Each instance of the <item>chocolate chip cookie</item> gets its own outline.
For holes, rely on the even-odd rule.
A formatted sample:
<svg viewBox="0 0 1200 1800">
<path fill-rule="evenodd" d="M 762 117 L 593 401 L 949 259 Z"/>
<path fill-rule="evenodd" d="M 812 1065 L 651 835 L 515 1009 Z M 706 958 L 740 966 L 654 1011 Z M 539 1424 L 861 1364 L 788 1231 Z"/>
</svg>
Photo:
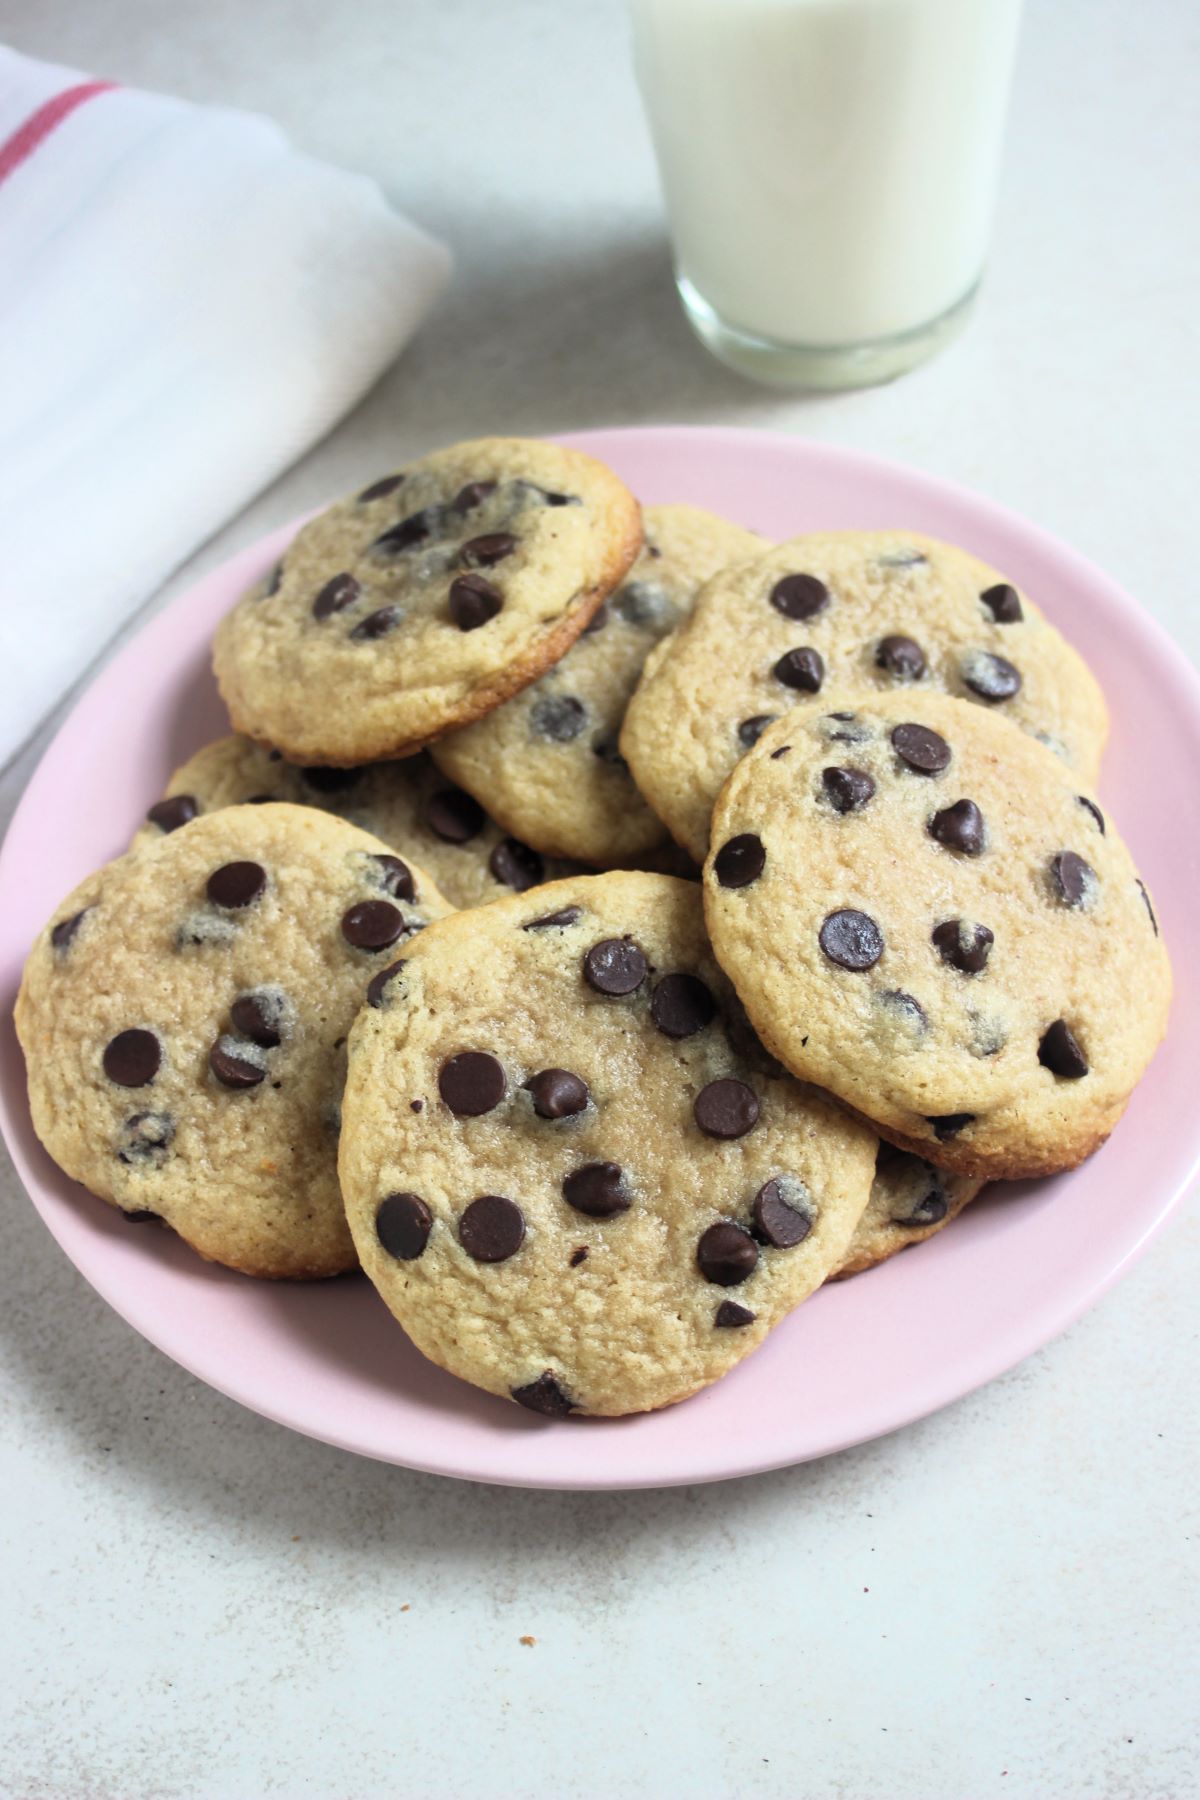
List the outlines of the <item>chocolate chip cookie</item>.
<svg viewBox="0 0 1200 1800">
<path fill-rule="evenodd" d="M 723 788 L 713 820 L 714 847 L 704 871 L 706 916 L 716 951 L 764 1041 L 797 1075 L 818 1083 L 873 1120 L 888 1139 L 954 1171 L 982 1178 L 1044 1175 L 1075 1165 L 1103 1141 L 1120 1116 L 1165 1029 L 1172 982 L 1151 899 L 1110 819 L 1059 758 L 999 716 L 946 696 L 909 692 L 800 707 L 766 730 Z"/>
<path fill-rule="evenodd" d="M 689 505 L 667 505 L 645 508 L 646 545 L 624 584 L 602 605 L 565 657 L 520 694 L 469 727 L 438 740 L 432 756 L 445 773 L 475 796 L 508 830 L 543 852 L 608 867 L 633 862 L 663 843 L 668 833 L 636 789 L 617 743 L 625 710 L 650 650 L 684 619 L 701 585 L 726 564 L 761 554 L 765 541 L 741 527 Z"/>
<path fill-rule="evenodd" d="M 643 540 L 639 507 L 612 471 L 580 452 L 532 440 L 495 438 L 461 444 L 431 454 L 329 508 L 302 528 L 274 571 L 237 605 L 218 628 L 213 656 L 217 679 L 236 729 L 304 764 L 347 766 L 409 754 L 444 733 L 477 719 L 520 690 L 562 656 L 633 561 Z"/>
<path fill-rule="evenodd" d="M 298 767 L 248 738 L 234 734 L 202 748 L 173 774 L 164 797 L 151 805 L 135 842 L 154 840 L 199 816 L 230 805 L 276 800 L 322 808 L 375 835 L 400 856 L 413 859 L 429 874 L 452 907 L 471 907 L 572 872 L 571 865 L 548 858 L 501 830 L 474 798 L 441 774 L 425 754 L 348 770 L 322 766 Z"/>
<path fill-rule="evenodd" d="M 963 550 L 904 531 L 829 533 L 793 539 L 758 560 L 718 574 L 703 590 L 688 621 L 651 658 L 626 714 L 620 742 L 638 786 L 680 844 L 699 860 L 706 853 L 712 807 L 725 778 L 771 720 L 808 698 L 833 688 L 906 693 L 946 692 L 1013 722 L 1054 750 L 1087 786 L 1094 783 L 1108 723 L 1103 697 L 1085 664 L 1022 591 Z"/>
<path fill-rule="evenodd" d="M 937 1168 L 924 1159 L 899 1150 L 885 1141 L 880 1141 L 870 1198 L 845 1257 L 828 1279 L 836 1281 L 867 1270 L 931 1236 L 950 1223 L 983 1188 L 983 1181 Z"/>
<path fill-rule="evenodd" d="M 161 1218 L 204 1257 L 257 1277 L 331 1276 L 356 1264 L 337 1185 L 336 1152 L 347 1034 L 364 998 L 425 923 L 450 911 L 429 877 L 368 834 L 311 809 L 270 805 L 228 808 L 136 848 L 83 882 L 58 910 L 29 956 L 16 1009 L 36 1133 L 63 1170 L 134 1220 Z"/>
<path fill-rule="evenodd" d="M 871 1188 L 876 1137 L 825 1098 L 786 1077 L 758 1045 L 707 943 L 696 885 L 642 873 L 612 873 L 564 881 L 445 921 L 414 943 L 352 1032 L 339 1167 L 348 1218 L 364 1269 L 422 1353 L 464 1379 L 543 1415 L 628 1413 L 665 1406 L 717 1379 L 753 1348 L 843 1258 Z"/>
</svg>

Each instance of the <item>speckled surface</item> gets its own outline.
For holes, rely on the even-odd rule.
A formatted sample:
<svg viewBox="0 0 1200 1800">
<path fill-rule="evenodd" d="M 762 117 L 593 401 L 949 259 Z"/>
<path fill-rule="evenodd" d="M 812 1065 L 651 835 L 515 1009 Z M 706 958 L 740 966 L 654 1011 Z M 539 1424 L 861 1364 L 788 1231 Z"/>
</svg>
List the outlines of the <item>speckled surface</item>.
<svg viewBox="0 0 1200 1800">
<path fill-rule="evenodd" d="M 1194 1203 L 1122 1285 L 1064 1337 L 1001 1381 L 905 1433 L 814 1466 L 700 1491 L 566 1497 L 477 1489 L 368 1464 L 287 1434 L 204 1389 L 135 1337 L 77 1277 L 38 1222 L 5 1161 L 0 1177 L 6 1232 L 0 1275 L 0 1560 L 7 1630 L 0 1633 L 0 1793 L 40 1800 L 240 1800 L 240 1796 L 542 1795 L 814 1796 L 821 1800 L 1177 1800 L 1200 1790 L 1188 1670 L 1196 1655 L 1196 1329 L 1200 1228 Z M 626 65 L 618 5 L 360 0 L 352 15 L 291 0 L 207 4 L 0 0 L 0 34 L 19 47 L 128 79 L 273 112 L 308 148 L 379 174 L 409 211 L 453 240 L 461 268 L 454 291 L 396 371 L 341 430 L 206 548 L 169 593 L 276 523 L 430 444 L 481 430 L 533 431 L 673 419 L 772 425 L 891 455 L 978 487 L 1073 541 L 1142 598 L 1195 655 L 1200 637 L 1190 565 L 1198 409 L 1183 418 L 1198 266 L 1186 201 L 1196 156 L 1197 39 L 1189 0 L 1031 0 L 991 279 L 972 330 L 940 360 L 886 390 L 819 401 L 781 401 L 741 385 L 692 346 L 669 287 L 651 163 Z M 0 822 L 9 815 L 44 736 L 0 778 Z"/>
</svg>

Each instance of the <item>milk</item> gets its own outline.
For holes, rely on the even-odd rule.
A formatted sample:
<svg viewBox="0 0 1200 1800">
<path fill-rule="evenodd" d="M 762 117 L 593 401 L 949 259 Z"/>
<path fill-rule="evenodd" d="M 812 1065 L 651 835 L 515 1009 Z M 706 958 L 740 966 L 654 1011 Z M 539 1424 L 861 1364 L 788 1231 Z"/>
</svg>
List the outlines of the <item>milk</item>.
<svg viewBox="0 0 1200 1800">
<path fill-rule="evenodd" d="M 684 300 L 696 323 L 771 346 L 848 350 L 926 334 L 945 317 L 968 306 L 985 260 L 1021 0 L 631 0 L 636 65 L 658 157 Z"/>
</svg>

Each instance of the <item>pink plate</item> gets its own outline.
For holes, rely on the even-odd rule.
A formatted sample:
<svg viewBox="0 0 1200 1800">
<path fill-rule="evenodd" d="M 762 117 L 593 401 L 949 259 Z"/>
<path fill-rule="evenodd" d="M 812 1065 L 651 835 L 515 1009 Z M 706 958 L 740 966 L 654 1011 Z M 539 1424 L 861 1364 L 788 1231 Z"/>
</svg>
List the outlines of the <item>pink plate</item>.
<svg viewBox="0 0 1200 1800">
<path fill-rule="evenodd" d="M 58 1242 L 93 1286 L 145 1337 L 203 1380 L 269 1418 L 349 1450 L 422 1470 L 527 1487 L 624 1488 L 713 1480 L 770 1469 L 838 1450 L 911 1422 L 1000 1374 L 1069 1324 L 1126 1270 L 1189 1187 L 1200 1159 L 1200 1118 L 1193 1093 L 1200 1060 L 1200 925 L 1195 834 L 1179 832 L 1175 795 L 1200 788 L 1200 680 L 1159 627 L 1094 567 L 1034 527 L 963 490 L 860 454 L 791 438 L 720 429 L 645 429 L 588 434 L 572 440 L 610 463 L 646 501 L 693 501 L 776 538 L 823 527 L 908 527 L 960 542 L 1025 586 L 1088 657 L 1107 691 L 1115 718 L 1102 790 L 1152 888 L 1178 978 L 1172 1031 L 1109 1145 L 1074 1174 L 988 1196 L 929 1244 L 851 1282 L 821 1291 L 724 1382 L 675 1409 L 621 1421 L 544 1421 L 475 1391 L 421 1360 L 361 1277 L 305 1286 L 262 1285 L 204 1264 L 165 1233 L 135 1230 L 57 1171 L 34 1139 L 26 1106 L 21 1056 L 8 1018 L 27 946 L 65 893 L 92 867 L 119 852 L 174 765 L 225 727 L 208 666 L 209 639 L 220 614 L 278 557 L 294 525 L 236 557 L 155 618 L 103 672 L 67 718 L 29 785 L 0 856 L 0 1124 L 29 1193 Z"/>
</svg>

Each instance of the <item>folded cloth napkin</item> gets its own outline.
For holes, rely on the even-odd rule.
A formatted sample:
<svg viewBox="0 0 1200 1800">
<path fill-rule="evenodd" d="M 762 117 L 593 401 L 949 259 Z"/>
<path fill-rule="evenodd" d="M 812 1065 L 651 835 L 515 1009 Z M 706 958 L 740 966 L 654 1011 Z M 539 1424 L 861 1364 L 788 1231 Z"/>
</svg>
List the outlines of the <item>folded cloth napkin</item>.
<svg viewBox="0 0 1200 1800">
<path fill-rule="evenodd" d="M 103 647 L 119 625 L 187 555 L 345 413 L 403 347 L 450 272 L 448 251 L 388 207 L 375 183 L 304 156 L 267 119 L 124 89 L 0 49 L 0 768 Z"/>
</svg>

